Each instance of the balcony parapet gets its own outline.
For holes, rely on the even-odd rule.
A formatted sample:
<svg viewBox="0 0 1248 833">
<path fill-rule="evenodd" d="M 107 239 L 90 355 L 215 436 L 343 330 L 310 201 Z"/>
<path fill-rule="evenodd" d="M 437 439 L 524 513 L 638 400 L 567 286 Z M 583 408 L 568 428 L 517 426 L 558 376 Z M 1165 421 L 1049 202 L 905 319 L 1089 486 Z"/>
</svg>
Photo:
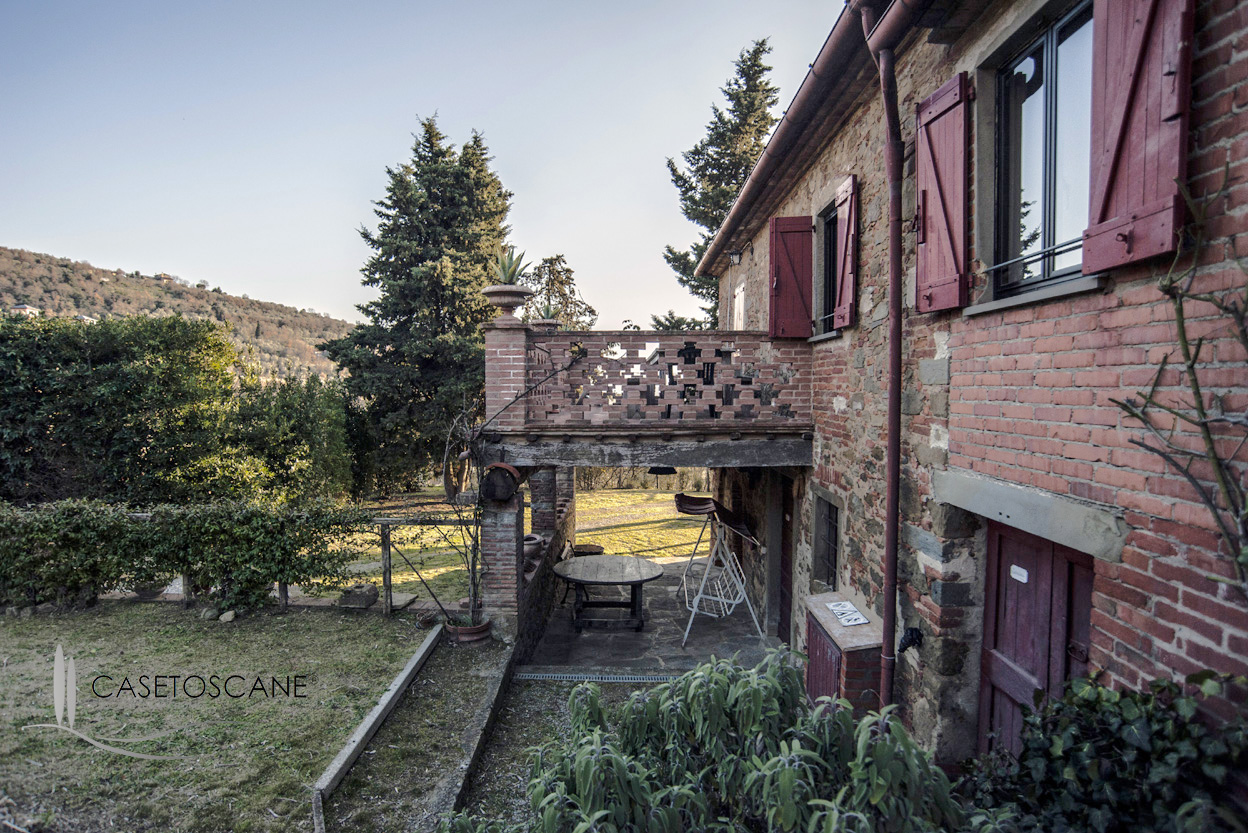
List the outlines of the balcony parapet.
<svg viewBox="0 0 1248 833">
<path fill-rule="evenodd" d="M 611 433 L 703 431 L 712 434 L 771 432 L 801 434 L 812 425 L 812 351 L 805 341 L 772 340 L 764 332 L 728 331 L 655 332 L 651 331 L 553 331 L 548 328 L 525 328 L 523 341 L 516 330 L 487 331 L 487 411 L 500 414 L 490 430 L 536 432 L 591 430 Z"/>
</svg>

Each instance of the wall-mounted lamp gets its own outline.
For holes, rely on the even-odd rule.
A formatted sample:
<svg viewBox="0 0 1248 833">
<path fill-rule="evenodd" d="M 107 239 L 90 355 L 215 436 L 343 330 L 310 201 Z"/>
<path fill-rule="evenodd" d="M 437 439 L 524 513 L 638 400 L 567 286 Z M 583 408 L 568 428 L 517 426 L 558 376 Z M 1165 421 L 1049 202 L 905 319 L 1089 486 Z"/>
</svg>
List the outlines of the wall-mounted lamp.
<svg viewBox="0 0 1248 833">
<path fill-rule="evenodd" d="M 728 253 L 731 264 L 735 266 L 740 264 L 742 260 L 742 251 L 733 251 Z"/>
</svg>

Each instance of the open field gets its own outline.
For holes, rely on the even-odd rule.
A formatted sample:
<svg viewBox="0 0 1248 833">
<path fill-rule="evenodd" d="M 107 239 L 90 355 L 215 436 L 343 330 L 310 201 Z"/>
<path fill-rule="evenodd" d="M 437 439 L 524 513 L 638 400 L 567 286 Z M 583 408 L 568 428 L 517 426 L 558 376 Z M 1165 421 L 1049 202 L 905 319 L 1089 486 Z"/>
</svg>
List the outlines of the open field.
<svg viewBox="0 0 1248 833">
<path fill-rule="evenodd" d="M 581 544 L 603 545 L 608 553 L 649 558 L 687 558 L 704 523 L 702 518 L 678 514 L 675 509 L 672 492 L 638 489 L 634 490 L 604 490 L 578 493 L 577 498 L 577 542 Z"/>
<path fill-rule="evenodd" d="M 702 519 L 677 514 L 671 492 L 635 489 L 582 492 L 577 495 L 577 543 L 602 545 L 610 553 L 662 559 L 687 557 L 697 539 L 702 526 Z M 420 600 L 430 596 L 415 574 L 418 569 L 440 600 L 449 604 L 467 595 L 467 576 L 459 555 L 448 546 L 445 536 L 455 534 L 452 527 L 402 527 L 394 530 L 392 539 L 397 549 L 392 558 L 392 575 L 395 591 L 414 594 Z M 433 490 L 370 504 L 367 508 L 378 515 L 406 517 L 419 514 L 448 519 L 456 516 L 448 504 L 422 505 L 439 499 L 441 490 Z M 380 583 L 380 536 L 374 530 L 361 545 L 366 551 L 353 567 L 361 577 Z"/>
<path fill-rule="evenodd" d="M 331 609 L 297 609 L 285 614 L 260 613 L 222 624 L 174 604 L 105 602 L 90 611 L 0 621 L 0 785 L 26 816 L 46 816 L 51 831 L 281 831 L 304 828 L 310 819 L 309 788 L 427 634 L 405 615 L 391 618 Z M 52 657 L 58 645 L 75 660 L 77 702 L 74 729 L 95 739 L 138 738 L 169 731 L 161 738 L 111 745 L 150 755 L 186 756 L 176 760 L 142 760 L 101 750 L 56 728 L 21 729 L 28 724 L 55 724 Z M 211 689 L 186 678 L 215 676 L 228 694 Z M 124 691 L 127 679 L 135 694 Z"/>
</svg>

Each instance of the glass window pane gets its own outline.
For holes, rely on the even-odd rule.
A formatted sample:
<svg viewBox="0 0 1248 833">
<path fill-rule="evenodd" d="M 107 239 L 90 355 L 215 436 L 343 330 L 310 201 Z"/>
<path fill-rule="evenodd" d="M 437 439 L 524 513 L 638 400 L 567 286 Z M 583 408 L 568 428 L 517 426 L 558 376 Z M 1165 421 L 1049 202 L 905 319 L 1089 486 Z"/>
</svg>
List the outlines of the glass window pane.
<svg viewBox="0 0 1248 833">
<path fill-rule="evenodd" d="M 1009 260 L 1035 252 L 1043 247 L 1043 221 L 1046 209 L 1044 187 L 1045 101 L 1045 71 L 1042 47 L 1038 46 L 1035 50 L 1018 62 L 1003 77 L 1005 110 L 1003 127 L 1007 144 L 1004 174 L 1007 188 L 1003 234 L 1006 249 L 1003 260 Z M 1011 270 L 1008 282 L 1013 283 L 1036 276 L 1040 264 L 1024 264 Z"/>
<path fill-rule="evenodd" d="M 1092 46 L 1092 21 L 1090 17 L 1067 25 L 1057 48 L 1055 177 L 1054 190 L 1054 243 L 1061 243 L 1080 237 L 1088 221 L 1090 161 Z M 1056 257 L 1054 267 L 1056 271 L 1081 264 L 1081 250 L 1077 249 Z"/>
<path fill-rule="evenodd" d="M 835 308 L 835 279 L 837 262 L 836 257 L 836 214 L 834 210 L 824 215 L 823 220 L 824 249 L 823 278 L 822 295 L 823 299 L 819 332 L 830 332 L 833 328 L 832 316 Z"/>
</svg>

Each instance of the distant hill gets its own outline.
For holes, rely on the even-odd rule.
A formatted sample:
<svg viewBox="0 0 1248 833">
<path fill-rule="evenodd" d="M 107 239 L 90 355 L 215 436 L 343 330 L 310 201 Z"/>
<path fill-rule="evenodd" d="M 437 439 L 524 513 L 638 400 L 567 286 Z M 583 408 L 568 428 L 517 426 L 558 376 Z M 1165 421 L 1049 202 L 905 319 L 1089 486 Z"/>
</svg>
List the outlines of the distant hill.
<svg viewBox="0 0 1248 833">
<path fill-rule="evenodd" d="M 187 318 L 210 319 L 231 325 L 231 339 L 254 364 L 258 364 L 264 377 L 336 373 L 335 365 L 316 350 L 317 343 L 346 334 L 353 324 L 315 312 L 228 294 L 203 282 L 196 285 L 169 275 L 144 276 L 136 272 L 100 269 L 84 262 L 0 246 L 0 303 L 5 314 L 14 305 L 27 304 L 42 310 L 45 316 L 60 317 L 88 316 L 97 319 L 138 314 L 156 316 L 179 314 Z"/>
</svg>

